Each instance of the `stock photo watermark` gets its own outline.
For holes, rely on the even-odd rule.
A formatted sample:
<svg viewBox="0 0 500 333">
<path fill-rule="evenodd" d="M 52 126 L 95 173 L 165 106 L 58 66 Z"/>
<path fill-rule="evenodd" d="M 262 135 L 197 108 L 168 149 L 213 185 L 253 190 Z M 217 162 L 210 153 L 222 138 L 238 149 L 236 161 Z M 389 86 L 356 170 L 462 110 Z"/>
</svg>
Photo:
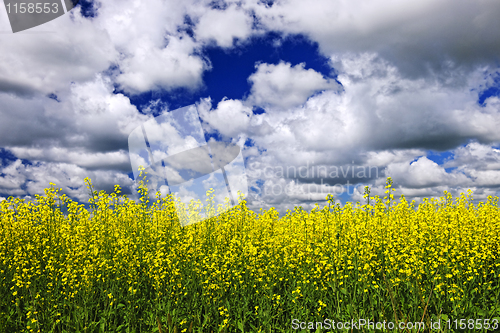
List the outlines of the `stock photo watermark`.
<svg viewBox="0 0 500 333">
<path fill-rule="evenodd" d="M 306 165 L 298 166 L 283 166 L 279 165 L 275 166 L 267 166 L 260 168 L 254 163 L 250 163 L 247 168 L 247 172 L 250 177 L 257 180 L 261 185 L 252 187 L 253 197 L 264 196 L 300 196 L 310 200 L 324 199 L 324 194 L 346 194 L 350 196 L 364 186 L 362 183 L 379 178 L 379 167 L 375 166 L 370 166 L 344 165 L 338 166 L 314 165 L 307 162 Z"/>
<path fill-rule="evenodd" d="M 402 322 L 384 321 L 380 322 L 367 319 L 362 319 L 346 321 L 337 321 L 327 318 L 322 321 L 304 321 L 297 319 L 292 319 L 291 326 L 293 330 L 312 330 L 345 331 L 370 329 L 371 330 L 390 330 L 413 331 L 424 331 L 427 329 L 433 331 L 441 331 L 442 329 L 451 330 L 478 330 L 495 331 L 500 327 L 498 319 L 483 319 L 479 318 L 475 319 L 451 319 L 430 321 L 427 326 L 424 322 L 419 321 L 411 322 Z"/>
<path fill-rule="evenodd" d="M 318 330 L 344 330 L 349 331 L 354 329 L 359 330 L 367 329 L 388 330 L 386 329 L 395 330 L 425 330 L 425 322 L 393 322 L 391 321 L 375 322 L 368 319 L 363 319 L 347 321 L 336 321 L 327 318 L 320 322 L 308 322 L 297 319 L 292 319 L 292 330 L 300 330 L 311 329 Z"/>
<path fill-rule="evenodd" d="M 138 181 L 141 175 L 140 170 L 144 168 L 144 175 L 149 192 L 153 194 L 159 192 L 163 195 L 172 194 L 180 200 L 176 204 L 177 214 L 183 226 L 192 223 L 192 217 L 184 209 L 194 202 L 205 202 L 208 190 L 211 197 L 211 204 L 217 208 L 215 215 L 221 214 L 237 204 L 240 195 L 244 196 L 248 194 L 247 180 L 243 158 L 240 147 L 232 142 L 211 140 L 207 142 L 200 121 L 196 104 L 167 112 L 140 125 L 129 136 L 129 153 L 135 180 Z M 201 216 L 209 217 L 206 211 Z"/>
<path fill-rule="evenodd" d="M 78 4 L 79 0 L 3 0 L 13 34 L 22 31 L 44 24 L 57 18 L 67 13 L 71 10 Z"/>
<path fill-rule="evenodd" d="M 216 216 L 235 206 L 241 196 L 246 197 L 250 194 L 255 199 L 267 199 L 284 195 L 300 199 L 320 201 L 325 200 L 326 194 L 347 194 L 352 196 L 362 183 L 379 177 L 379 169 L 375 166 L 359 166 L 352 164 L 340 166 L 319 166 L 308 163 L 302 166 L 267 166 L 259 168 L 255 163 L 250 163 L 246 168 L 241 148 L 232 142 L 210 139 L 207 143 L 196 104 L 166 112 L 138 126 L 129 136 L 129 155 L 136 183 L 143 175 L 150 195 L 160 192 L 162 196 L 172 194 L 181 201 L 175 206 L 182 225 L 193 223 L 192 215 L 185 212 L 185 207 L 196 207 L 192 202 L 205 203 L 208 195 L 212 197 L 212 206 L 217 207 Z M 247 176 L 251 179 L 258 179 L 262 186 L 254 187 L 249 191 Z M 213 216 L 205 212 L 201 215 L 205 218 Z"/>
<path fill-rule="evenodd" d="M 284 178 L 305 178 L 337 179 L 341 178 L 348 179 L 363 179 L 378 178 L 379 170 L 377 166 L 370 166 L 344 165 L 340 166 L 330 165 L 329 166 L 323 165 L 311 165 L 308 160 L 306 164 L 298 167 L 293 165 L 287 166 L 283 166 L 279 165 L 275 166 L 266 166 L 260 169 L 255 169 L 255 163 L 250 163 L 248 167 L 249 176 L 257 178 L 270 178 L 277 177 Z"/>
</svg>

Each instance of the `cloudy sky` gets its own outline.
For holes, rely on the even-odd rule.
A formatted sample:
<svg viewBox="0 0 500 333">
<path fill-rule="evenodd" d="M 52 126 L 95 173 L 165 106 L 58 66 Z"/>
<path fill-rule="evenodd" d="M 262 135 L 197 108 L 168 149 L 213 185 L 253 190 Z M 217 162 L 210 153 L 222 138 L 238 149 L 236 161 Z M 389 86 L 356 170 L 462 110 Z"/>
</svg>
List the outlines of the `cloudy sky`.
<svg viewBox="0 0 500 333">
<path fill-rule="evenodd" d="M 12 197 L 31 198 L 53 182 L 74 200 L 88 201 L 88 194 L 83 179 L 89 176 L 98 190 L 110 191 L 118 183 L 133 197 L 136 185 L 129 154 L 129 135 L 151 119 L 188 105 L 196 105 L 206 140 L 230 141 L 240 147 L 249 187 L 247 198 L 252 208 L 276 206 L 281 212 L 298 204 L 306 208 L 324 204 L 327 193 L 332 193 L 341 202 L 362 200 L 363 186 L 370 185 L 373 194 L 382 194 L 386 177 L 393 177 L 397 193 L 419 202 L 425 197 L 440 196 L 446 189 L 455 195 L 472 188 L 478 201 L 500 193 L 500 6 L 499 0 L 422 0 L 413 2 L 390 0 L 241 0 L 237 1 L 171 0 L 84 0 L 65 16 L 28 30 L 12 34 L 5 6 L 0 6 L 0 198 Z"/>
</svg>

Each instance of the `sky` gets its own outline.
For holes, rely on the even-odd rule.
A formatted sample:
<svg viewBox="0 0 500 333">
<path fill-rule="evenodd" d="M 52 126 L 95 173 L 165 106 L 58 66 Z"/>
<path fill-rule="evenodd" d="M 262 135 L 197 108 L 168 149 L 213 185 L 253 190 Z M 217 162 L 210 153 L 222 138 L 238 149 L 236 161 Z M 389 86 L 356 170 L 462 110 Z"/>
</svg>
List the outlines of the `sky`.
<svg viewBox="0 0 500 333">
<path fill-rule="evenodd" d="M 31 200 L 52 182 L 74 200 L 87 203 L 89 195 L 83 178 L 90 177 L 96 189 L 111 192 L 118 183 L 130 197 L 137 198 L 137 188 L 129 152 L 129 135 L 149 121 L 185 106 L 195 105 L 205 141 L 229 142 L 240 149 L 248 190 L 246 199 L 251 209 L 276 207 L 280 213 L 299 205 L 306 209 L 325 205 L 328 192 L 340 203 L 363 201 L 364 186 L 370 186 L 372 195 L 383 195 L 387 176 L 393 178 L 396 198 L 403 193 L 408 201 L 441 196 L 445 190 L 456 196 L 471 189 L 477 202 L 500 193 L 500 2 L 496 0 L 424 0 L 411 2 L 392 0 L 288 0 L 278 1 L 254 0 L 224 1 L 185 0 L 115 0 L 97 1 L 83 0 L 67 14 L 37 27 L 12 34 L 5 6 L 0 5 L 0 200 L 11 196 Z"/>
</svg>

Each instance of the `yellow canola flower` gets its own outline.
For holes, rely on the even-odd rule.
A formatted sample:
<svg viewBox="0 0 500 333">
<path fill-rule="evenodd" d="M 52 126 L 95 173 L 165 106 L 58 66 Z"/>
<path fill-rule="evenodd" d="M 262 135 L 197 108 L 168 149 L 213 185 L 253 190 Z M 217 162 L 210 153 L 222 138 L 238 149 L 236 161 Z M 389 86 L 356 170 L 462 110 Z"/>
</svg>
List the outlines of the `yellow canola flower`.
<svg viewBox="0 0 500 333">
<path fill-rule="evenodd" d="M 463 301 L 471 295 L 482 295 L 488 308 L 495 308 L 495 283 L 500 275 L 500 215 L 497 198 L 489 197 L 486 202 L 473 205 L 471 192 L 454 199 L 449 192 L 440 198 L 424 200 L 418 207 L 403 198 L 396 201 L 390 181 L 383 197 L 365 195 L 366 204 L 348 204 L 341 208 L 329 195 L 325 207 L 316 206 L 311 212 L 298 207 L 281 215 L 273 208 L 256 213 L 250 210 L 242 197 L 239 204 L 223 213 L 212 205 L 213 190 L 207 191 L 207 201 L 195 201 L 179 210 L 176 196 L 150 196 L 144 183 L 140 188 L 143 200 L 136 202 L 122 195 L 117 185 L 112 195 L 95 191 L 90 179 L 86 179 L 91 206 L 86 208 L 61 194 L 54 184 L 31 203 L 13 198 L 0 202 L 0 287 L 7 291 L 4 304 L 11 304 L 17 323 L 29 324 L 25 318 L 35 319 L 42 329 L 66 320 L 86 306 L 84 300 L 95 300 L 95 312 L 107 308 L 105 301 L 122 313 L 146 308 L 164 311 L 167 302 L 174 308 L 179 331 L 188 331 L 192 318 L 188 305 L 192 299 L 211 311 L 210 320 L 219 326 L 228 325 L 228 331 L 238 331 L 238 313 L 250 312 L 257 322 L 264 321 L 260 316 L 288 313 L 292 309 L 324 314 L 333 310 L 348 314 L 354 295 L 363 305 L 384 298 L 387 302 L 382 308 L 392 308 L 391 292 L 396 297 L 394 305 L 410 311 L 410 305 L 398 303 L 398 294 L 416 300 L 412 308 L 425 305 L 432 288 L 429 308 L 472 308 Z M 185 220 L 198 222 L 184 226 Z M 64 331 L 64 327 L 57 326 L 54 331 Z M 160 314 L 159 323 L 165 325 Z"/>
</svg>

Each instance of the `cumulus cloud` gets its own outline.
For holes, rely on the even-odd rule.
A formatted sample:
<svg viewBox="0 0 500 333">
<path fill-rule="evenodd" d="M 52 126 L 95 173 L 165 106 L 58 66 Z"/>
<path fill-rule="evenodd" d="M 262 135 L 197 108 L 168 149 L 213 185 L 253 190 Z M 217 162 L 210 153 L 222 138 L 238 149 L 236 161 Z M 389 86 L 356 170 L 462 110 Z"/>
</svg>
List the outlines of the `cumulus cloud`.
<svg viewBox="0 0 500 333">
<path fill-rule="evenodd" d="M 85 19 L 76 11 L 26 33 L 0 35 L 0 143 L 19 159 L 1 165 L 0 193 L 10 195 L 40 194 L 50 181 L 62 186 L 67 193 L 84 200 L 86 195 L 81 183 L 84 177 L 91 176 L 105 189 L 116 183 L 133 187 L 127 175 L 127 138 L 131 131 L 152 117 L 140 113 L 125 95 L 117 92 L 115 88 L 128 94 L 138 94 L 152 90 L 184 88 L 193 92 L 203 87 L 203 73 L 210 69 L 210 60 L 203 56 L 203 47 L 216 45 L 227 49 L 265 31 L 306 35 L 327 56 L 342 88 L 334 80 L 300 64 L 295 66 L 285 62 L 276 64 L 258 63 L 249 80 L 252 89 L 245 100 L 225 99 L 213 109 L 209 98 L 199 100 L 200 115 L 208 132 L 216 131 L 241 145 L 251 138 L 252 145 L 243 150 L 248 163 L 255 166 L 254 171 L 272 167 L 307 167 L 310 173 L 315 167 L 377 167 L 378 176 L 356 177 L 350 173 L 322 182 L 322 175 L 294 176 L 284 174 L 265 177 L 254 174 L 250 179 L 252 186 L 262 192 L 265 187 L 290 190 L 253 198 L 253 206 L 288 208 L 298 203 L 311 208 L 314 202 L 346 185 L 361 185 L 352 192 L 352 199 L 362 198 L 362 184 L 372 185 L 374 193 L 382 193 L 386 175 L 392 175 L 400 191 L 412 198 L 440 195 L 445 188 L 456 192 L 473 188 L 481 198 L 497 192 L 500 185 L 498 153 L 500 100 L 494 96 L 485 100 L 484 107 L 477 103 L 478 91 L 493 84 L 487 77 L 494 71 L 500 50 L 500 4 L 494 0 L 475 1 L 427 0 L 404 4 L 393 0 L 363 1 L 293 0 L 269 4 L 258 0 L 228 1 L 216 7 L 212 1 L 153 0 L 146 3 L 134 0 L 110 0 L 100 3 L 95 18 Z M 428 149 L 439 151 L 453 150 L 454 158 L 440 166 L 425 156 Z M 7 30 L 5 11 L 0 13 L 0 29 Z M 265 114 L 252 114 L 253 106 L 265 107 Z M 149 103 L 143 111 L 159 110 L 159 105 Z M 22 162 L 20 158 L 32 160 L 32 164 Z"/>
<path fill-rule="evenodd" d="M 140 47 L 141 51 L 136 53 L 122 61 L 120 68 L 123 72 L 117 76 L 116 80 L 126 92 L 134 94 L 162 88 L 168 90 L 179 87 L 186 87 L 194 90 L 202 85 L 201 78 L 203 71 L 209 68 L 207 63 L 200 57 L 193 54 L 195 50 L 195 43 L 188 38 L 183 38 L 170 37 L 167 46 L 160 48 L 151 45 L 146 42 Z"/>
<path fill-rule="evenodd" d="M 139 114 L 135 106 L 131 105 L 129 99 L 121 94 L 115 94 L 111 81 L 97 74 L 92 81 L 81 84 L 74 84 L 59 95 L 60 102 L 40 94 L 27 100 L 11 94 L 0 94 L 0 114 L 2 118 L 0 125 L 0 139 L 4 147 L 41 146 L 59 146 L 68 148 L 81 147 L 93 152 L 126 149 L 126 139 L 131 130 L 149 117 Z"/>
<path fill-rule="evenodd" d="M 29 148 L 23 147 L 12 147 L 9 149 L 17 158 L 28 160 L 58 162 L 76 165 L 91 170 L 102 169 L 128 171 L 130 170 L 130 162 L 128 152 L 124 150 L 102 153 L 90 153 L 82 149 L 78 149 L 62 147 Z"/>
<path fill-rule="evenodd" d="M 477 142 L 472 142 L 467 145 L 456 149 L 453 152 L 453 159 L 451 159 L 443 165 L 447 168 L 460 168 L 464 166 L 477 170 L 500 170 L 500 149 L 497 147 L 481 144 Z"/>
<path fill-rule="evenodd" d="M 352 184 L 370 185 L 382 192 L 386 176 L 392 176 L 402 193 L 421 201 L 422 195 L 439 196 L 444 190 L 465 191 L 470 188 L 481 193 L 481 197 L 496 192 L 492 190 L 486 191 L 483 186 L 497 186 L 497 176 L 493 173 L 482 173 L 472 167 L 469 155 L 460 148 L 455 152 L 457 163 L 471 165 L 471 169 L 463 169 L 447 172 L 447 168 L 453 167 L 455 162 L 448 162 L 445 166 L 437 164 L 426 157 L 427 150 L 443 151 L 453 149 L 471 140 L 481 140 L 483 149 L 489 149 L 500 140 L 495 129 L 499 120 L 497 98 L 489 98 L 484 108 L 477 103 L 477 93 L 473 91 L 485 74 L 484 69 L 479 69 L 470 76 L 465 86 L 450 86 L 435 77 L 427 78 L 405 78 L 393 64 L 373 54 L 348 55 L 334 59 L 338 64 L 338 78 L 345 90 L 340 94 L 333 90 L 328 90 L 310 97 L 303 106 L 291 108 L 284 114 L 274 107 L 266 107 L 266 112 L 262 118 L 272 129 L 265 135 L 251 137 L 257 146 L 266 152 L 250 156 L 249 160 L 261 170 L 278 166 L 299 168 L 307 165 L 346 168 L 350 165 L 361 167 L 376 167 L 379 174 L 375 177 L 342 177 L 331 179 L 326 177 L 292 177 L 288 174 L 264 178 L 254 173 L 254 187 L 261 189 L 267 184 L 296 181 L 307 184 L 319 184 L 325 186 Z M 266 198 L 277 205 L 286 203 L 293 198 L 282 193 L 274 199 Z M 482 158 L 480 163 L 494 166 L 491 161 L 487 163 Z M 357 193 L 362 196 L 362 191 L 353 193 L 355 199 Z M 495 151 L 490 151 L 490 161 Z M 466 149 L 472 149 L 477 143 Z"/>
<path fill-rule="evenodd" d="M 338 87 L 337 83 L 324 78 L 321 73 L 316 72 L 312 69 L 305 69 L 305 62 L 292 67 L 290 63 L 280 62 L 278 65 L 262 63 L 256 65 L 256 72 L 251 75 L 248 80 L 252 83 L 251 94 L 248 99 L 252 104 L 260 106 L 275 106 L 285 109 L 303 104 L 310 96 L 319 91 L 324 90 L 329 90 Z"/>
<path fill-rule="evenodd" d="M 81 199 L 85 198 L 86 188 L 82 187 L 85 176 L 93 177 L 98 188 L 112 189 L 110 182 L 117 184 L 132 184 L 126 175 L 131 169 L 127 149 L 127 138 L 131 130 L 147 119 L 149 116 L 141 115 L 125 96 L 113 93 L 113 87 L 109 79 L 96 75 L 93 80 L 82 84 L 74 84 L 60 93 L 57 101 L 39 93 L 28 100 L 12 94 L 0 93 L 0 115 L 4 121 L 0 122 L 0 138 L 3 147 L 18 158 L 13 163 L 3 165 L 1 171 L 4 175 L 0 184 L 0 193 L 11 195 L 42 193 L 50 181 L 64 188 L 65 193 Z M 28 160 L 33 164 L 22 163 L 21 159 Z"/>
<path fill-rule="evenodd" d="M 118 68 L 115 79 L 122 89 L 129 93 L 134 94 L 156 89 L 163 89 L 168 90 L 181 87 L 195 89 L 201 87 L 201 76 L 204 70 L 208 69 L 209 65 L 200 55 L 199 45 L 185 31 L 189 28 L 184 19 L 190 16 L 196 17 L 204 11 L 192 1 L 185 1 L 181 2 L 153 0 L 146 4 L 139 1 L 128 0 L 122 1 L 103 1 L 99 8 L 97 18 L 93 19 L 94 24 L 108 33 L 113 46 L 120 54 L 115 63 Z"/>
<path fill-rule="evenodd" d="M 500 13 L 500 3 L 494 0 L 477 1 L 469 0 L 457 2 L 452 0 L 433 1 L 429 0 L 415 2 L 410 4 L 392 0 L 382 0 L 367 2 L 362 0 L 348 1 L 313 0 L 309 1 L 294 0 L 282 2 L 275 2 L 270 6 L 260 1 L 247 1 L 247 5 L 255 11 L 261 22 L 267 28 L 294 34 L 298 33 L 306 35 L 317 41 L 324 54 L 328 55 L 347 52 L 357 53 L 374 52 L 391 61 L 407 76 L 416 77 L 426 76 L 430 73 L 439 73 L 444 77 L 457 76 L 461 69 L 472 69 L 478 64 L 495 65 L 500 48 L 500 24 L 497 19 Z"/>
<path fill-rule="evenodd" d="M 210 33 L 207 29 L 200 30 L 200 41 L 197 41 L 186 32 L 191 27 L 185 22 L 186 16 L 206 25 L 205 15 L 211 16 L 203 3 L 152 0 L 146 4 L 131 0 L 120 1 L 113 0 L 99 3 L 96 17 L 89 19 L 82 17 L 79 10 L 73 10 L 69 14 L 25 32 L 1 35 L 2 41 L 0 45 L 0 91 L 9 92 L 21 95 L 32 95 L 37 92 L 48 94 L 57 92 L 65 87 L 71 82 L 81 83 L 92 79 L 96 73 L 109 71 L 120 88 L 130 94 L 136 94 L 155 89 L 169 90 L 181 87 L 198 90 L 202 85 L 202 73 L 211 67 L 201 54 L 200 49 L 206 42 L 205 37 L 217 37 L 216 31 L 204 37 L 203 33 Z M 230 10 L 221 14 L 225 18 L 219 18 L 219 24 L 228 21 L 223 28 L 222 32 L 233 31 L 236 37 L 245 38 L 251 30 L 242 34 L 233 28 L 233 24 L 240 25 L 239 16 L 235 22 L 233 14 L 237 16 L 241 9 L 234 12 Z M 4 30 L 11 30 L 4 23 Z"/>
<path fill-rule="evenodd" d="M 395 163 L 388 165 L 387 170 L 387 175 L 393 178 L 393 180 L 402 186 L 404 185 L 408 187 L 415 188 L 433 187 L 441 184 L 456 185 L 461 180 L 462 182 L 466 180 L 465 176 L 461 174 L 448 174 L 443 167 L 423 156 L 417 159 L 416 161 Z"/>
<path fill-rule="evenodd" d="M 235 39 L 245 40 L 252 32 L 252 19 L 251 15 L 233 3 L 223 10 L 217 9 L 208 9 L 199 19 L 196 25 L 195 33 L 198 40 L 209 42 L 213 41 L 218 45 L 226 48 L 232 46 Z"/>
<path fill-rule="evenodd" d="M 48 187 L 50 182 L 54 183 L 58 188 L 62 188 L 63 193 L 81 202 L 88 202 L 89 197 L 88 190 L 82 179 L 89 176 L 98 190 L 105 190 L 110 194 L 114 189 L 114 184 L 120 184 L 125 187 L 125 193 L 130 193 L 129 189 L 133 182 L 127 175 L 110 171 L 99 170 L 91 171 L 66 163 L 52 163 L 40 162 L 32 164 L 25 164 L 19 159 L 2 169 L 3 177 L 0 177 L 0 183 L 1 193 L 8 196 L 23 196 L 44 193 L 44 189 Z"/>
<path fill-rule="evenodd" d="M 180 87 L 195 89 L 201 86 L 201 74 L 209 67 L 208 63 L 199 53 L 199 44 L 186 31 L 185 19 L 188 14 L 196 16 L 205 11 L 187 2 L 163 1 L 150 1 L 147 5 L 132 1 L 106 1 L 98 6 L 96 17 L 89 19 L 83 18 L 78 10 L 27 32 L 1 35 L 0 52 L 0 145 L 19 158 L 31 160 L 34 166 L 3 166 L 4 181 L 0 187 L 0 193 L 16 194 L 42 192 L 53 173 L 61 172 L 52 182 L 65 186 L 68 192 L 83 198 L 81 193 L 71 190 L 75 184 L 63 180 L 70 175 L 63 170 L 71 168 L 78 170 L 82 183 L 84 177 L 103 173 L 121 183 L 131 184 L 126 173 L 131 169 L 127 151 L 127 138 L 131 131 L 151 117 L 140 114 L 127 97 L 115 91 L 115 87 L 133 94 L 155 89 L 172 89 Z M 100 175 L 96 181 L 97 186 L 110 186 Z M 17 186 L 18 193 L 13 193 L 8 184 Z M 15 179 L 14 173 L 21 175 Z"/>
<path fill-rule="evenodd" d="M 206 100 L 201 104 L 199 109 L 201 118 L 213 128 L 219 131 L 223 135 L 231 137 L 247 132 L 251 124 L 253 118 L 254 120 L 252 109 L 249 107 L 244 105 L 242 101 L 238 100 L 232 100 L 224 99 L 218 103 L 217 108 L 214 110 L 210 111 L 211 105 L 210 100 Z"/>
<path fill-rule="evenodd" d="M 100 29 L 90 21 L 83 18 L 79 15 L 74 15 L 72 20 L 68 14 L 62 17 L 26 32 L 14 34 L 1 34 L 0 53 L 0 91 L 12 93 L 21 96 L 32 96 L 36 93 L 51 94 L 63 89 L 71 82 L 92 80 L 96 73 L 106 70 L 117 58 L 118 52 L 114 47 L 107 32 Z"/>
</svg>

